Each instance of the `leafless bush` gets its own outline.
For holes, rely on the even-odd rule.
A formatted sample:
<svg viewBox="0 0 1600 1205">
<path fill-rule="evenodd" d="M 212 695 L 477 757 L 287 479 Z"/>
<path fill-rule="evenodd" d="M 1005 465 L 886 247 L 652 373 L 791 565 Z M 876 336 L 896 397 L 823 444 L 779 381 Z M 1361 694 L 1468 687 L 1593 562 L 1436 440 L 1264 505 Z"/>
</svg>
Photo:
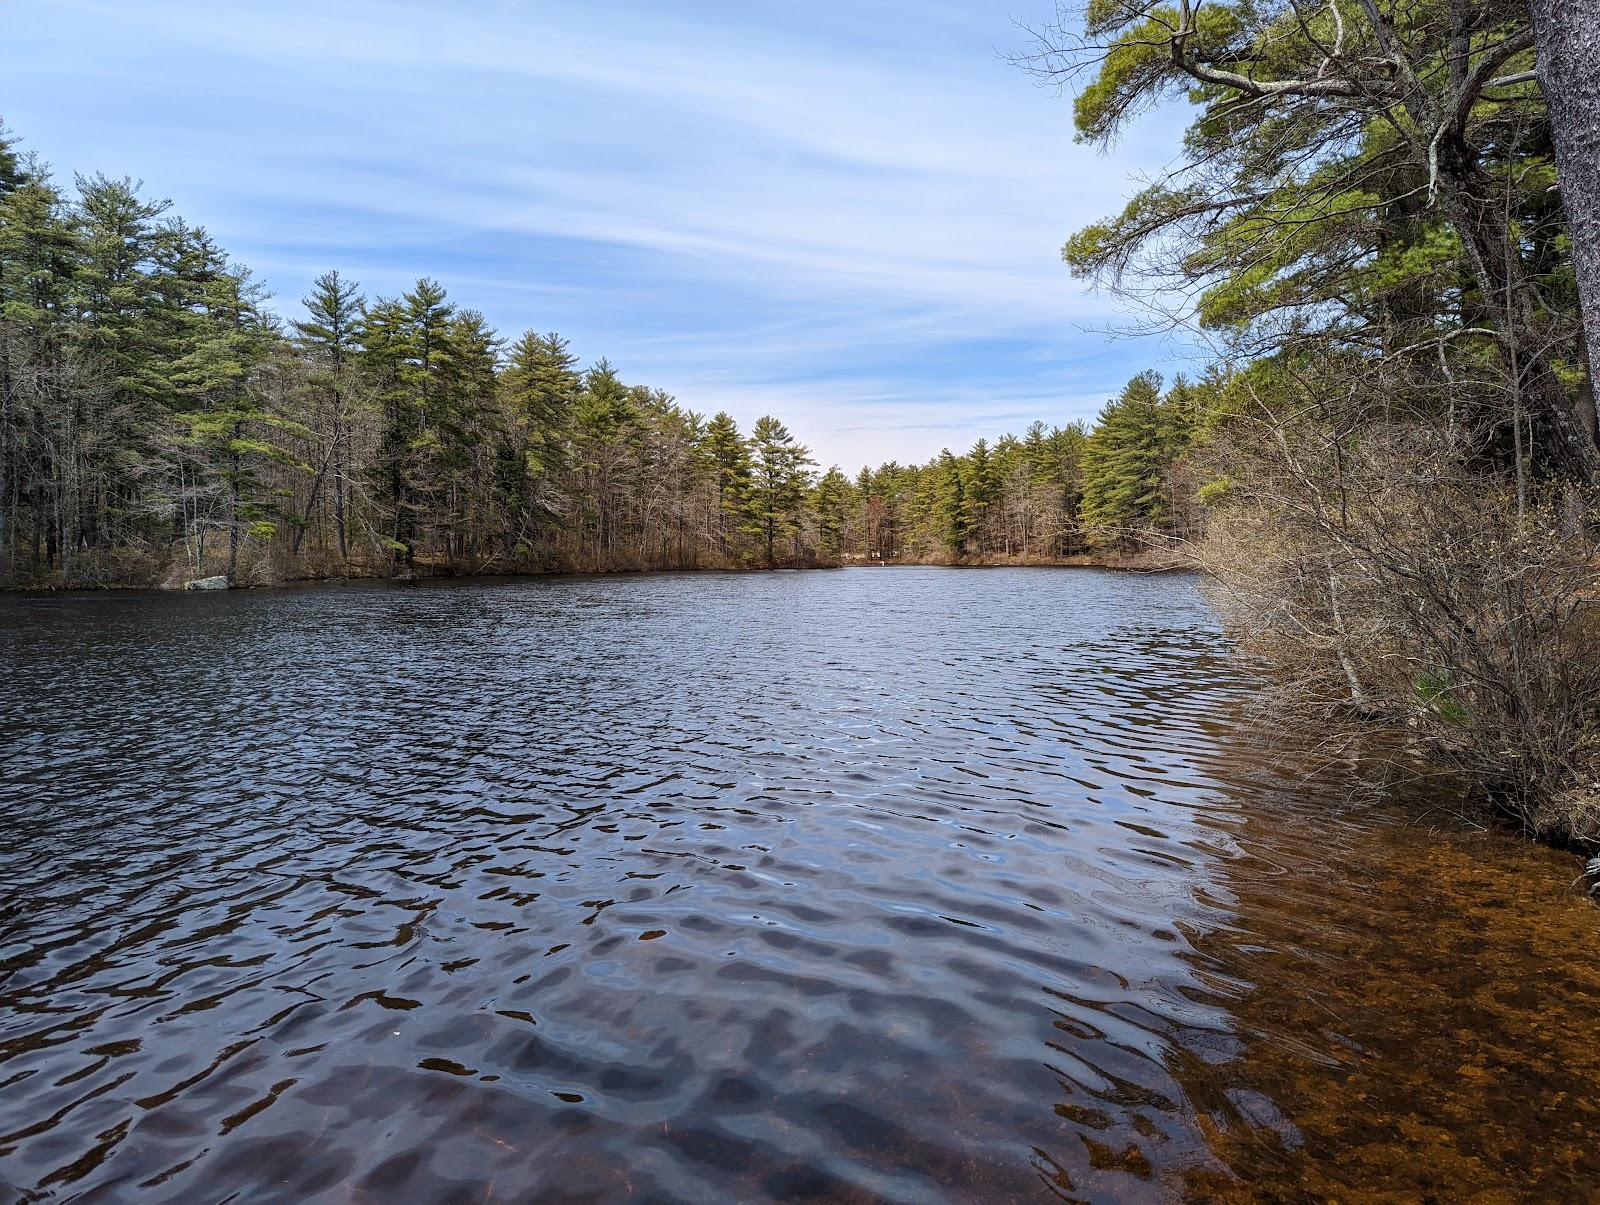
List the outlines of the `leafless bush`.
<svg viewBox="0 0 1600 1205">
<path fill-rule="evenodd" d="M 1232 423 L 1208 454 L 1227 472 L 1200 555 L 1224 617 L 1246 647 L 1277 667 L 1288 698 L 1336 738 L 1387 727 L 1475 785 L 1531 832 L 1559 841 L 1600 842 L 1600 632 L 1589 599 L 1596 591 L 1595 542 L 1582 520 L 1582 500 L 1568 493 L 1519 498 L 1514 487 L 1472 469 L 1472 448 L 1461 430 L 1417 420 L 1341 427 L 1322 413 L 1285 417 L 1265 412 Z"/>
</svg>

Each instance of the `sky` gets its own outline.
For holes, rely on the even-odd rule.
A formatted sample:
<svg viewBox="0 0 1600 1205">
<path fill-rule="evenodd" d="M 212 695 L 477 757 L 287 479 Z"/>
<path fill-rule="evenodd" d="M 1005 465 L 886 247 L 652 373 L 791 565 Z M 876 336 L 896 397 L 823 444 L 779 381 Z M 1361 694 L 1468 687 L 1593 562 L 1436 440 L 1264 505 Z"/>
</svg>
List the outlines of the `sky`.
<svg viewBox="0 0 1600 1205">
<path fill-rule="evenodd" d="M 746 428 L 763 412 L 779 415 L 824 466 L 919 460 L 1029 425 L 1089 419 L 1133 372 L 1182 368 L 1182 348 L 1109 334 L 1128 319 L 1114 299 L 1070 278 L 1059 251 L 1070 232 L 1111 211 L 1176 152 L 1177 123 L 1157 116 L 1107 154 L 1072 142 L 1070 98 L 1039 86 L 1005 60 L 1054 9 L 1053 0 L 593 0 L 565 3 L 506 0 L 117 0 L 1 0 L 0 117 L 66 181 L 76 172 L 133 176 L 257 272 L 289 318 L 316 275 L 334 266 L 373 295 L 395 295 L 426 274 L 509 337 L 528 329 L 560 331 L 585 363 L 607 356 L 628 382 L 662 388 L 696 411 L 729 410 Z"/>
</svg>

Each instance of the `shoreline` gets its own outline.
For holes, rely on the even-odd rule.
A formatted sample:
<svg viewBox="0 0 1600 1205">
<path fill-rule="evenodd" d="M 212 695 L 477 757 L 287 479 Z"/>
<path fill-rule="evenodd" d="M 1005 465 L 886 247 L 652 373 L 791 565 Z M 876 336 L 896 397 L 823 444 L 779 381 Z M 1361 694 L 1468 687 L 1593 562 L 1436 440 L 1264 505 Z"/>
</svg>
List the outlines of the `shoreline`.
<svg viewBox="0 0 1600 1205">
<path fill-rule="evenodd" d="M 417 586 L 426 583 L 487 581 L 557 577 L 594 577 L 718 573 L 739 574 L 750 573 L 819 571 L 843 568 L 842 564 L 808 564 L 802 565 L 748 566 L 717 565 L 641 567 L 515 569 L 473 572 L 418 572 L 409 576 L 354 570 L 347 573 L 313 573 L 286 575 L 263 581 L 243 581 L 212 589 L 188 588 L 185 582 L 123 582 L 96 584 L 0 585 L 0 595 L 150 593 L 172 594 L 256 591 L 318 586 L 363 585 Z"/>
<path fill-rule="evenodd" d="M 1062 569 L 1085 568 L 1124 572 L 1160 573 L 1193 571 L 1193 565 L 1178 558 L 1145 555 L 1103 556 L 1079 554 L 1062 558 L 909 559 L 880 560 L 850 555 L 837 561 L 752 566 L 721 564 L 649 566 L 527 568 L 472 572 L 433 571 L 404 576 L 355 568 L 343 573 L 313 572 L 275 575 L 266 580 L 232 582 L 225 588 L 188 590 L 187 582 L 205 579 L 204 573 L 188 580 L 169 577 L 161 581 L 125 581 L 91 584 L 0 584 L 0 595 L 88 594 L 125 592 L 198 593 L 296 588 L 315 585 L 384 584 L 404 586 L 433 582 L 555 577 L 724 573 L 730 574 L 833 570 L 859 568 L 1030 569 Z"/>
<path fill-rule="evenodd" d="M 880 560 L 854 556 L 845 558 L 844 567 L 932 567 L 962 569 L 1028 568 L 1047 569 L 1070 568 L 1093 568 L 1124 572 L 1166 573 L 1195 571 L 1197 567 L 1192 561 L 1182 557 L 1149 552 L 1126 554 L 1075 554 L 1064 557 L 1035 557 L 1019 558 L 993 557 L 950 559 L 890 559 Z"/>
</svg>

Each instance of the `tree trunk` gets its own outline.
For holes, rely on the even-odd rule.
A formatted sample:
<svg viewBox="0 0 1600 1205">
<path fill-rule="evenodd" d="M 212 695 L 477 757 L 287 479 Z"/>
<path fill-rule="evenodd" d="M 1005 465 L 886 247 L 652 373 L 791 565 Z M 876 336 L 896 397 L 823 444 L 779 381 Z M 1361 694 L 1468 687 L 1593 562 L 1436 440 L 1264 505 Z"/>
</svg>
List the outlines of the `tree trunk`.
<svg viewBox="0 0 1600 1205">
<path fill-rule="evenodd" d="M 14 582 L 14 565 L 15 527 L 19 510 L 16 501 L 19 495 L 16 483 L 21 473 L 20 459 L 13 468 L 12 435 L 12 385 L 8 352 L 0 348 L 0 554 L 4 567 L 0 571 L 0 579 L 10 583 Z M 6 331 L 0 331 L 0 339 L 8 338 Z"/>
<path fill-rule="evenodd" d="M 1559 184 L 1572 238 L 1572 251 L 1589 349 L 1600 347 L 1600 0 L 1531 0 L 1539 79 L 1549 108 Z"/>
<path fill-rule="evenodd" d="M 292 539 L 291 556 L 299 557 L 305 534 L 318 507 L 324 480 L 331 456 L 331 452 L 316 471 L 309 489 L 309 497 Z M 319 540 L 319 545 L 325 546 L 325 541 Z"/>
<path fill-rule="evenodd" d="M 344 432 L 342 422 L 336 422 L 335 431 L 335 519 L 340 557 L 346 563 L 349 559 L 346 513 L 346 471 L 344 449 Z"/>
<path fill-rule="evenodd" d="M 234 581 L 237 571 L 239 544 L 239 525 L 240 497 L 239 480 L 242 469 L 240 456 L 236 453 L 229 453 L 229 459 L 231 471 L 229 475 L 229 537 L 226 575 L 230 584 Z M 236 442 L 242 434 L 242 426 L 236 423 L 233 427 L 233 438 Z"/>
<path fill-rule="evenodd" d="M 1582 413 L 1584 399 L 1571 395 L 1554 370 L 1548 348 L 1541 346 L 1538 337 L 1541 324 L 1537 302 L 1530 288 L 1524 267 L 1514 249 L 1506 218 L 1495 198 L 1489 196 L 1482 176 L 1463 144 L 1441 147 L 1438 182 L 1440 210 L 1461 238 L 1481 299 L 1500 331 L 1508 361 L 1521 375 L 1523 400 L 1531 410 L 1550 422 L 1558 460 L 1573 480 L 1600 485 L 1600 447 Z M 1581 1 L 1600 5 L 1600 0 Z"/>
</svg>

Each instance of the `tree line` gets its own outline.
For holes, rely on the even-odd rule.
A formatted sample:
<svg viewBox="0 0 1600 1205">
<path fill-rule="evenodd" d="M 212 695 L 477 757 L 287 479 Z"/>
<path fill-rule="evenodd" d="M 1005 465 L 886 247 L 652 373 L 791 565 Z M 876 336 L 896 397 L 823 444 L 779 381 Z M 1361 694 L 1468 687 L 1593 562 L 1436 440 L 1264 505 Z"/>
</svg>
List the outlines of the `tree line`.
<svg viewBox="0 0 1600 1205">
<path fill-rule="evenodd" d="M 1094 426 L 1034 427 L 919 466 L 891 463 L 848 477 L 836 467 L 818 475 L 811 454 L 776 417 L 761 417 L 746 434 L 726 412 L 706 418 L 659 389 L 627 384 L 606 359 L 582 368 L 563 337 L 529 331 L 508 342 L 429 278 L 396 297 L 368 298 L 337 270 L 318 277 L 298 319 L 286 323 L 267 308 L 264 287 L 209 236 L 123 178 L 78 177 L 67 191 L 0 130 L 0 584 L 84 586 L 176 582 L 213 573 L 239 581 L 350 574 L 799 565 L 858 559 L 952 562 L 1054 560 L 1130 543 L 1142 529 L 1187 527 L 1193 518 L 1168 476 L 1200 406 L 1197 389 L 1179 381 L 1164 398 L 1153 373 L 1136 378 Z"/>
<path fill-rule="evenodd" d="M 529 332 L 508 342 L 428 278 L 397 297 L 369 298 L 336 271 L 317 278 L 301 319 L 285 323 L 267 309 L 262 286 L 210 238 L 127 180 L 80 176 L 69 193 L 7 133 L 0 133 L 0 583 L 80 586 L 156 582 L 216 572 L 241 581 L 298 575 L 805 564 L 817 555 L 810 454 L 777 418 L 761 417 L 746 435 L 725 412 L 706 418 L 659 389 L 627 384 L 605 359 L 583 368 L 560 335 Z"/>
<path fill-rule="evenodd" d="M 1188 479 L 1184 458 L 1199 430 L 1214 381 L 1189 382 L 1180 375 L 1165 392 L 1160 374 L 1149 370 L 1136 376 L 1102 409 L 1094 423 L 1049 428 L 1037 421 L 1022 435 L 979 440 L 962 455 L 946 450 L 924 465 L 887 464 L 862 470 L 852 482 L 834 469 L 819 481 L 814 497 L 823 547 L 852 559 L 949 564 L 1046 564 L 1078 558 L 1119 559 L 1155 544 L 1194 539 L 1204 528 L 1196 485 Z"/>
</svg>

